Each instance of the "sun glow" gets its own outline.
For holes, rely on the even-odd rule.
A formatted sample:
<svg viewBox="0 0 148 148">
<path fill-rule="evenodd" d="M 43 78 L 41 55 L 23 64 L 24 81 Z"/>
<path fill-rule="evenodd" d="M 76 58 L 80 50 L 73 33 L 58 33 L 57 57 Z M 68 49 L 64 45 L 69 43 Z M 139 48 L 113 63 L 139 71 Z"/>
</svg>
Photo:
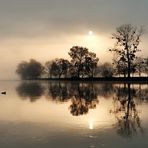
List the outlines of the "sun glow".
<svg viewBox="0 0 148 148">
<path fill-rule="evenodd" d="M 100 59 L 102 59 L 99 61 L 105 62 L 103 61 L 108 61 L 112 58 L 110 58 L 110 53 L 108 52 L 108 48 L 109 48 L 111 43 L 108 37 L 107 37 L 103 34 L 96 31 L 97 32 L 93 31 L 90 30 L 90 31 L 85 32 L 82 34 L 78 36 L 77 35 L 73 41 L 75 41 L 74 44 L 75 45 L 79 45 L 85 47 L 86 47 L 91 51 L 95 53 L 96 53 L 99 58 Z"/>
<path fill-rule="evenodd" d="M 93 35 L 93 31 L 90 30 L 88 33 L 89 36 L 92 36 Z"/>
<path fill-rule="evenodd" d="M 99 36 L 95 34 L 94 33 L 93 31 L 89 31 L 88 34 L 83 37 L 84 43 L 86 47 L 96 50 L 95 49 L 99 47 L 97 46 L 101 46 L 100 45 L 99 41 L 100 43 Z"/>
</svg>

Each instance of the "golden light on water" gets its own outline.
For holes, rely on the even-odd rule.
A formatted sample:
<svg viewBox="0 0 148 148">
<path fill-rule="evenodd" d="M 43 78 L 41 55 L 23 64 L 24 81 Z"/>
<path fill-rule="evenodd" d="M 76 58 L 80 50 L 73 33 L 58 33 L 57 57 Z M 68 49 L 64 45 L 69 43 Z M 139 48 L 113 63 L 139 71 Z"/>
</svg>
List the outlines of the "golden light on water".
<svg viewBox="0 0 148 148">
<path fill-rule="evenodd" d="M 89 128 L 90 130 L 94 129 L 94 122 L 91 118 L 89 121 Z"/>
</svg>

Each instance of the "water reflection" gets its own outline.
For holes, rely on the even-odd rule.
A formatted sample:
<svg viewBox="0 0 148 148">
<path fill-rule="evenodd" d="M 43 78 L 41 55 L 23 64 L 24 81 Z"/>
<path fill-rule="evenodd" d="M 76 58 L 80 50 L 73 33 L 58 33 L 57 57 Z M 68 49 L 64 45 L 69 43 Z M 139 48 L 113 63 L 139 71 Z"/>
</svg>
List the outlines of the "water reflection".
<svg viewBox="0 0 148 148">
<path fill-rule="evenodd" d="M 146 85 L 120 84 L 116 85 L 118 84 L 107 83 L 103 84 L 87 83 L 70 83 L 64 82 L 66 83 L 55 82 L 47 83 L 43 87 L 42 83 L 37 83 L 35 82 L 31 83 L 25 82 L 21 84 L 16 88 L 16 89 L 19 96 L 24 99 L 30 99 L 31 103 L 35 101 L 43 96 L 48 100 L 57 103 L 64 103 L 69 101 L 70 103 L 69 107 L 68 108 L 71 115 L 76 116 L 84 115 L 88 113 L 90 109 L 94 109 L 98 107 L 99 109 L 99 102 L 100 102 L 102 98 L 108 99 L 112 99 L 113 100 L 113 104 L 110 108 L 110 116 L 114 116 L 116 120 L 116 124 L 114 124 L 114 126 L 116 130 L 118 135 L 120 135 L 124 137 L 131 137 L 139 133 L 143 133 L 144 131 L 142 126 L 142 122 L 140 118 L 140 110 L 138 110 L 138 106 L 143 103 L 147 103 L 148 101 L 148 86 Z M 90 129 L 93 129 L 93 125 L 94 124 L 90 123 Z"/>
<path fill-rule="evenodd" d="M 66 83 L 62 83 L 58 82 L 60 83 L 48 83 L 47 91 L 46 95 L 46 99 L 47 98 L 58 103 L 59 102 L 65 102 L 69 100 L 72 96 L 72 90 L 70 89 L 70 85 Z"/>
<path fill-rule="evenodd" d="M 44 87 L 40 84 L 42 83 L 38 83 L 32 82 L 34 83 L 23 83 L 19 86 L 16 89 L 19 96 L 24 99 L 27 98 L 29 98 L 31 102 L 35 101 L 41 97 L 41 96 L 45 95 L 45 97 L 49 100 L 51 100 L 57 103 L 62 103 L 67 101 L 71 101 L 71 106 L 70 104 L 69 109 L 72 115 L 76 116 L 81 115 L 88 113 L 89 109 L 94 109 L 99 102 L 98 97 L 97 99 L 98 94 L 97 89 L 93 84 L 87 84 L 75 83 L 71 84 L 67 83 L 48 83 L 47 88 Z"/>
<path fill-rule="evenodd" d="M 139 96 L 139 91 L 138 94 L 135 88 L 131 88 L 131 84 L 124 84 L 124 86 L 123 87 L 117 86 L 119 87 L 115 87 L 116 93 L 115 91 L 115 96 L 113 97 L 114 103 L 114 109 L 110 111 L 110 112 L 114 114 L 116 119 L 117 119 L 117 122 L 115 126 L 117 129 L 117 133 L 122 136 L 125 137 L 131 137 L 139 132 L 142 133 L 143 133 L 143 129 L 141 126 L 141 121 L 139 116 L 139 112 L 137 108 L 138 103 L 136 99 L 141 99 L 136 97 Z"/>
<path fill-rule="evenodd" d="M 97 107 L 96 106 L 99 102 L 98 98 L 97 97 L 97 88 L 92 84 L 78 84 L 78 83 L 73 86 L 72 85 L 72 90 L 74 90 L 73 93 L 71 100 L 72 103 L 69 108 L 72 115 L 76 116 L 81 115 L 88 113 L 89 109 L 93 109 Z"/>
<path fill-rule="evenodd" d="M 24 99 L 28 98 L 32 102 L 36 101 L 36 100 L 42 98 L 40 97 L 44 96 L 49 100 L 53 101 L 57 103 L 62 103 L 66 102 L 70 100 L 71 104 L 69 108 L 71 114 L 76 116 L 81 115 L 88 113 L 89 109 L 93 109 L 96 108 L 96 107 L 99 102 L 99 98 L 104 97 L 105 99 L 112 98 L 114 101 L 114 106 L 117 106 L 116 107 L 115 111 L 111 110 L 112 113 L 116 113 L 125 111 L 126 117 L 129 117 L 130 111 L 136 115 L 136 106 L 137 102 L 139 104 L 143 102 L 147 102 L 148 100 L 148 88 L 147 86 L 143 88 L 142 89 L 142 85 L 135 86 L 131 84 L 124 84 L 114 85 L 111 83 L 99 84 L 99 85 L 92 83 L 65 83 L 55 82 L 47 83 L 47 85 L 42 87 L 42 83 L 36 82 L 22 82 L 16 89 L 17 92 L 20 97 Z"/>
<path fill-rule="evenodd" d="M 23 99 L 29 98 L 31 102 L 33 102 L 37 100 L 38 98 L 39 100 L 41 96 L 44 95 L 45 91 L 45 88 L 39 83 L 34 82 L 30 83 L 28 82 L 24 82 L 16 88 L 17 91 L 19 96 Z"/>
<path fill-rule="evenodd" d="M 111 83 L 104 83 L 106 84 L 101 84 L 97 91 L 98 91 L 98 94 L 96 94 L 100 97 L 102 97 L 106 99 L 113 97 L 114 91 L 114 85 Z"/>
</svg>

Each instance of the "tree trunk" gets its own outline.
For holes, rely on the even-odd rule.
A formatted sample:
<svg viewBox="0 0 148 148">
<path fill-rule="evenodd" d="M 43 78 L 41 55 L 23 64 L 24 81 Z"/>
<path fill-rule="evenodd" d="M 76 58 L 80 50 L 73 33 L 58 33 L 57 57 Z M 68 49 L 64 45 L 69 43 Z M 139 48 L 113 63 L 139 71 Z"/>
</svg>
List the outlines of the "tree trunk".
<svg viewBox="0 0 148 148">
<path fill-rule="evenodd" d="M 127 121 L 129 116 L 129 112 L 131 101 L 131 93 L 130 82 L 128 85 L 128 101 L 127 108 L 126 119 Z"/>
<path fill-rule="evenodd" d="M 127 50 L 127 54 L 128 66 L 128 78 L 130 78 L 131 66 L 129 53 L 129 50 L 127 42 L 126 43 L 125 50 Z"/>
</svg>

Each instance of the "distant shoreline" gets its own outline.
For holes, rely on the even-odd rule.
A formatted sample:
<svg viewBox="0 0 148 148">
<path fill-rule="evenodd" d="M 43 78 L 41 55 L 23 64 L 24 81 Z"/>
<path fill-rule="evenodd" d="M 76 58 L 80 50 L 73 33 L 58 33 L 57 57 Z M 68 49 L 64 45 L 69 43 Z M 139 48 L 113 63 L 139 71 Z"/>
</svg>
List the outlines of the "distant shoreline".
<svg viewBox="0 0 148 148">
<path fill-rule="evenodd" d="M 90 81 L 95 82 L 120 82 L 124 83 L 122 82 L 128 82 L 126 83 L 130 82 L 135 83 L 137 82 L 142 83 L 147 83 L 148 85 L 148 77 L 133 77 L 129 78 L 125 77 L 114 77 L 108 78 L 102 77 L 99 77 L 95 78 L 43 78 L 31 79 L 34 80 L 39 80 L 54 81 L 73 81 L 88 82 Z"/>
</svg>

